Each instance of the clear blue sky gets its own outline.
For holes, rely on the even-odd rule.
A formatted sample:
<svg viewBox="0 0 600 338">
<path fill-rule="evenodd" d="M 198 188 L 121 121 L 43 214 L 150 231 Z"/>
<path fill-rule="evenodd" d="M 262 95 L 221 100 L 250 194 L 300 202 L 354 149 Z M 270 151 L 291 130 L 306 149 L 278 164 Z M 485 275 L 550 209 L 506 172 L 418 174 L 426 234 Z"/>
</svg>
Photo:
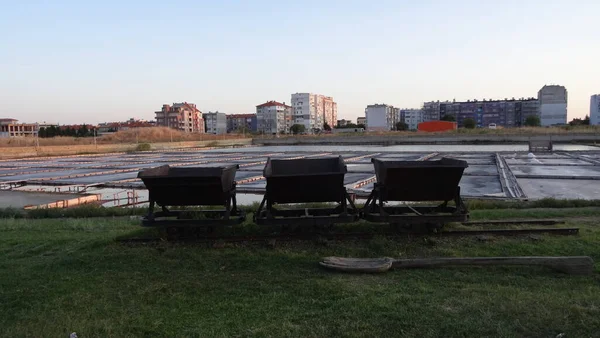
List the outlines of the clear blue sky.
<svg viewBox="0 0 600 338">
<path fill-rule="evenodd" d="M 25 122 L 42 121 L 66 123 L 116 121 L 131 117 L 151 119 L 163 103 L 186 101 L 196 103 L 202 111 L 217 110 L 229 113 L 254 112 L 256 105 L 268 100 L 289 101 L 291 92 L 310 92 L 331 95 L 338 103 L 338 118 L 354 118 L 362 114 L 367 103 L 386 103 L 401 107 L 418 107 L 426 100 L 521 97 L 534 96 L 544 84 L 562 84 L 569 90 L 569 119 L 589 114 L 589 96 L 600 92 L 600 1 L 589 0 L 453 1 L 440 0 L 354 1 L 191 1 L 57 1 L 0 0 L 0 117 L 13 117 Z"/>
</svg>

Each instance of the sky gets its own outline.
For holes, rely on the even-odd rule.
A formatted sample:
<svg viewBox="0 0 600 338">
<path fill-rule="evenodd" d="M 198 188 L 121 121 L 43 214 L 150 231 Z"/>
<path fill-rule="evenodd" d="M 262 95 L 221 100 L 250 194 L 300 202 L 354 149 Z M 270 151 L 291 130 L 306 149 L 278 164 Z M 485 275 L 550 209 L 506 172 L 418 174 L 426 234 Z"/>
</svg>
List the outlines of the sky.
<svg viewBox="0 0 600 338">
<path fill-rule="evenodd" d="M 338 119 L 361 117 L 367 104 L 386 103 L 402 108 L 419 108 L 424 101 L 534 97 L 544 84 L 562 84 L 568 89 L 568 120 L 589 114 L 590 96 L 600 92 L 600 1 L 592 0 L 491 0 L 487 1 L 433 0 L 357 1 L 353 0 L 289 1 L 203 1 L 199 0 L 141 1 L 56 1 L 0 0 L 0 117 L 13 117 L 23 122 L 74 123 L 94 123 L 125 120 L 129 118 L 152 119 L 162 104 L 185 101 L 197 104 L 200 110 L 233 113 L 254 112 L 256 105 L 272 100 L 289 103 L 292 92 L 310 92 L 333 96 L 338 105 Z"/>
</svg>

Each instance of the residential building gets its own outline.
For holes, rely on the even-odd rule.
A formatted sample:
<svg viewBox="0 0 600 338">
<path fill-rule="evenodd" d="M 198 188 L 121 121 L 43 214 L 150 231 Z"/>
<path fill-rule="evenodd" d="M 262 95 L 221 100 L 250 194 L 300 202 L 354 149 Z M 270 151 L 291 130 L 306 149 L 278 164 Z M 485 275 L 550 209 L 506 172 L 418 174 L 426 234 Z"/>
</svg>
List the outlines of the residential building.
<svg viewBox="0 0 600 338">
<path fill-rule="evenodd" d="M 204 120 L 205 128 L 206 133 L 215 134 L 225 134 L 227 131 L 227 124 L 226 113 L 217 112 L 213 112 L 203 113 L 202 116 Z"/>
<path fill-rule="evenodd" d="M 600 125 L 600 94 L 595 94 L 597 95 L 592 95 L 590 101 L 590 125 Z"/>
<path fill-rule="evenodd" d="M 567 123 L 567 105 L 568 97 L 566 88 L 564 86 L 556 85 L 545 85 L 538 91 L 538 99 L 540 103 L 540 118 L 542 126 L 563 125 Z"/>
<path fill-rule="evenodd" d="M 509 127 L 522 126 L 528 116 L 533 115 L 539 116 L 539 102 L 536 98 L 506 99 L 502 100 L 469 100 L 461 102 L 453 101 L 439 101 L 425 102 L 423 106 L 423 121 L 432 121 L 432 117 L 439 116 L 438 119 L 442 119 L 446 116 L 450 116 L 454 118 L 459 126 L 463 126 L 463 121 L 468 118 L 475 120 L 478 127 L 486 127 L 493 123 L 498 126 Z"/>
<path fill-rule="evenodd" d="M 197 108 L 195 104 L 184 102 L 182 103 L 173 103 L 173 105 L 164 104 L 160 111 L 155 112 L 157 125 L 176 129 L 185 132 L 204 133 L 205 131 L 204 122 L 201 111 Z"/>
<path fill-rule="evenodd" d="M 441 119 L 440 112 L 440 102 L 438 101 L 432 101 L 430 102 L 425 102 L 422 109 L 423 111 L 423 117 L 425 121 L 436 121 Z"/>
<path fill-rule="evenodd" d="M 358 117 L 357 120 L 357 125 L 366 125 L 366 117 Z"/>
<path fill-rule="evenodd" d="M 326 96 L 322 96 L 323 108 L 323 119 L 324 123 L 326 123 L 332 128 L 334 127 L 337 121 L 337 103 L 333 101 L 333 98 L 331 97 Z"/>
<path fill-rule="evenodd" d="M 58 123 L 52 122 L 48 122 L 45 121 L 41 122 L 37 122 L 36 124 L 38 125 L 38 129 L 45 128 L 54 127 L 58 127 L 59 125 Z"/>
<path fill-rule="evenodd" d="M 371 105 L 368 105 L 365 110 L 366 124 L 368 131 L 387 131 L 394 130 L 398 118 L 398 114 L 399 110 L 391 105 L 383 104 L 375 104 Z"/>
<path fill-rule="evenodd" d="M 0 137 L 34 137 L 38 135 L 39 126 L 35 123 L 18 123 L 18 119 L 6 118 L 0 118 Z"/>
<path fill-rule="evenodd" d="M 524 126 L 526 121 L 529 116 L 540 116 L 540 103 L 538 99 L 534 98 L 529 98 L 523 99 L 515 101 L 515 126 L 519 127 L 520 126 Z"/>
<path fill-rule="evenodd" d="M 404 122 L 408 127 L 409 130 L 418 130 L 418 123 L 424 122 L 424 111 L 421 109 L 400 109 L 400 121 Z"/>
<path fill-rule="evenodd" d="M 342 127 L 346 126 L 353 123 L 352 122 L 351 120 L 340 119 L 342 120 L 337 120 L 337 122 L 335 126 L 340 127 Z"/>
<path fill-rule="evenodd" d="M 306 93 L 296 93 L 291 95 L 291 103 L 293 111 L 293 124 L 304 124 L 307 131 L 322 130 L 325 123 L 326 123 L 331 127 L 335 126 L 337 121 L 337 103 L 333 101 L 333 97 L 325 96 L 320 94 Z"/>
<path fill-rule="evenodd" d="M 292 124 L 292 107 L 287 105 L 284 103 L 280 103 L 276 101 L 270 101 L 256 106 L 257 130 L 262 133 L 268 134 L 287 133 Z"/>
<path fill-rule="evenodd" d="M 257 114 L 227 114 L 227 131 L 228 133 L 240 131 L 251 132 L 257 132 Z"/>
<path fill-rule="evenodd" d="M 119 131 L 137 128 L 153 127 L 157 125 L 155 121 L 138 120 L 132 118 L 128 120 L 123 122 L 109 122 L 99 123 L 96 129 L 98 135 L 104 134 L 108 134 L 113 133 Z"/>
<path fill-rule="evenodd" d="M 293 124 L 300 124 L 304 125 L 307 132 L 310 132 L 323 129 L 323 106 L 322 99 L 317 95 L 309 93 L 296 93 L 291 95 L 291 102 L 293 114 Z"/>
</svg>

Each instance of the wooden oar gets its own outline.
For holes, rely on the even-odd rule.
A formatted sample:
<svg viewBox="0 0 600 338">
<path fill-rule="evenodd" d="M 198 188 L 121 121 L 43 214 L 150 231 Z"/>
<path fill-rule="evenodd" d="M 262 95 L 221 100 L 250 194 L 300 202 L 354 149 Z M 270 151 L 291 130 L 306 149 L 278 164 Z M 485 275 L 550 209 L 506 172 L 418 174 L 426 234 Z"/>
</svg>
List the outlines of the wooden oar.
<svg viewBox="0 0 600 338">
<path fill-rule="evenodd" d="M 594 263 L 592 258 L 588 256 L 550 257 L 531 256 L 533 257 L 478 257 L 456 258 L 428 258 L 406 259 L 396 259 L 387 257 L 379 258 L 359 258 L 325 257 L 319 264 L 327 268 L 340 271 L 357 272 L 378 273 L 387 271 L 392 268 L 400 269 L 403 268 L 423 268 L 440 267 L 462 265 L 476 265 L 480 266 L 499 265 L 521 265 L 544 266 L 560 272 L 575 275 L 587 275 L 593 273 Z"/>
</svg>

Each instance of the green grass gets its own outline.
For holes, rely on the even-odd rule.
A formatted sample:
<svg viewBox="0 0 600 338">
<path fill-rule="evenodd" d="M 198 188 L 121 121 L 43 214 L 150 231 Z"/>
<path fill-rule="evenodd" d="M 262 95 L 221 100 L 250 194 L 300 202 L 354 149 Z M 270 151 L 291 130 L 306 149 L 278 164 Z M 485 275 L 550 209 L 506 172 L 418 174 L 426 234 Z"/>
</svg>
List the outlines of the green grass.
<svg viewBox="0 0 600 338">
<path fill-rule="evenodd" d="M 470 210 L 491 209 L 522 209 L 545 208 L 570 208 L 593 207 L 600 207 L 600 200 L 570 199 L 564 199 L 544 198 L 544 199 L 525 201 L 506 201 L 484 200 L 477 199 L 469 200 L 465 202 Z"/>
<path fill-rule="evenodd" d="M 0 208 L 0 219 L 7 218 L 29 218 L 33 219 L 54 218 L 64 218 L 113 217 L 143 215 L 147 212 L 147 208 L 120 208 L 116 207 L 106 208 L 94 205 L 85 205 L 67 209 L 43 209 L 25 210 L 14 208 Z M 537 209 L 560 209 L 569 208 L 600 207 L 600 200 L 583 200 L 578 199 L 566 200 L 547 198 L 543 199 L 530 201 L 517 201 L 477 200 L 469 200 L 465 202 L 471 212 L 476 214 L 476 210 Z M 258 209 L 259 203 L 256 202 L 248 205 L 238 207 L 249 213 L 253 213 Z M 325 203 L 307 203 L 295 206 L 299 208 L 316 208 L 325 206 Z M 540 217 L 556 217 L 551 215 L 561 211 L 556 211 L 548 210 L 548 216 L 537 216 Z M 205 209 L 222 209 L 222 207 L 209 207 Z M 357 203 L 357 208 L 362 208 L 363 204 Z M 199 208 L 186 208 L 192 210 Z M 173 208 L 174 210 L 183 208 Z"/>
<path fill-rule="evenodd" d="M 486 256 L 501 255 L 589 255 L 600 262 L 600 217 L 597 208 L 555 210 L 479 210 L 472 213 L 472 219 L 531 217 L 559 213 L 569 218 L 566 226 L 580 226 L 580 236 L 561 237 L 555 236 L 480 239 L 470 238 L 419 238 L 396 240 L 378 237 L 368 241 L 317 243 L 280 243 L 275 246 L 228 244 L 217 248 L 199 244 L 126 245 L 115 242 L 116 237 L 142 232 L 137 221 L 127 218 L 1 219 L 0 227 L 0 337 L 66 337 L 73 331 L 81 337 L 218 337 L 241 336 L 278 337 L 388 337 L 554 337 L 562 332 L 568 337 L 600 337 L 600 290 L 599 263 L 593 276 L 568 276 L 540 268 L 514 267 L 458 268 L 394 271 L 379 275 L 345 274 L 325 271 L 316 264 L 321 257 L 329 255 L 364 257 Z"/>
<path fill-rule="evenodd" d="M 584 207 L 580 208 L 575 208 L 557 209 L 549 208 L 527 209 L 501 209 L 479 210 L 474 210 L 470 211 L 470 218 L 473 219 L 487 220 L 496 219 L 508 219 L 531 218 L 535 219 L 546 218 L 560 218 L 583 217 L 592 217 L 600 215 L 600 207 Z"/>
</svg>

